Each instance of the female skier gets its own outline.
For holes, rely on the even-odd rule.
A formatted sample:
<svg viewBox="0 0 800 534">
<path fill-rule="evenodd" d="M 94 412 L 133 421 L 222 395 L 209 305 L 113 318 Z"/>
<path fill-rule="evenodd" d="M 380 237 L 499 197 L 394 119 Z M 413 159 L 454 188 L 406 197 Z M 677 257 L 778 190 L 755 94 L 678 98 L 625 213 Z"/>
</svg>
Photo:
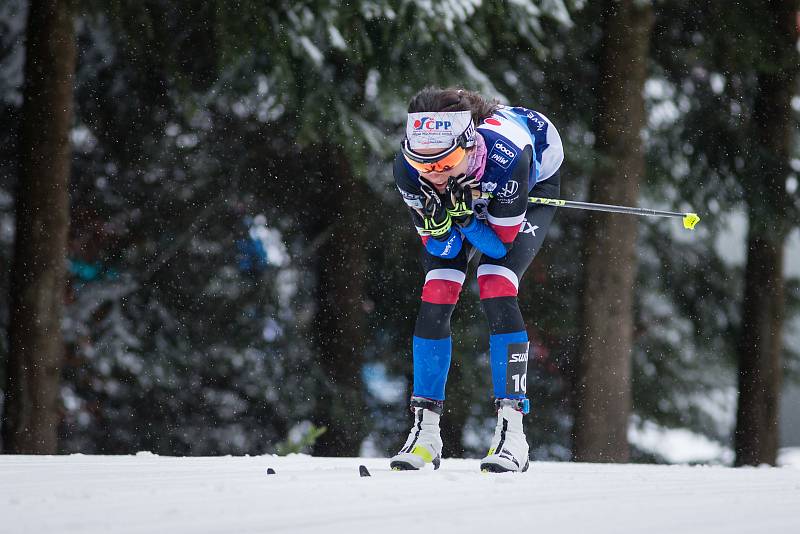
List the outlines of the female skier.
<svg viewBox="0 0 800 534">
<path fill-rule="evenodd" d="M 519 282 L 541 246 L 556 208 L 528 203 L 528 195 L 557 198 L 560 191 L 558 170 L 563 160 L 563 146 L 555 126 L 542 114 L 527 108 L 503 106 L 464 89 L 425 88 L 413 97 L 409 105 L 405 139 L 394 163 L 394 178 L 422 241 L 422 261 L 425 273 L 421 304 L 413 336 L 413 392 L 410 406 L 416 420 L 403 447 L 391 460 L 392 469 L 416 470 L 431 462 L 438 469 L 442 447 L 439 426 L 451 356 L 450 319 L 465 279 L 468 262 L 476 252 L 481 253 L 477 274 L 481 304 L 490 326 L 490 355 L 497 424 L 487 456 L 481 460 L 482 471 L 525 471 L 529 464 L 529 447 L 523 431 L 522 416 L 529 411 L 525 390 L 529 340 L 517 301 Z"/>
</svg>

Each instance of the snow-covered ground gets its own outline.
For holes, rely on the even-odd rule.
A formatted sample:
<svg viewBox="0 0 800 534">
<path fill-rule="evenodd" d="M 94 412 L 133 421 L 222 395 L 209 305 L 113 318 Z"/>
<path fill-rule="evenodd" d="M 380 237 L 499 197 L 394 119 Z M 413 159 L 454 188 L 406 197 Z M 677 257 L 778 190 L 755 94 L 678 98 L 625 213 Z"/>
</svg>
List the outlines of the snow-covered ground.
<svg viewBox="0 0 800 534">
<path fill-rule="evenodd" d="M 334 533 L 384 532 L 410 533 L 533 532 L 542 534 L 601 533 L 788 533 L 800 533 L 800 467 L 743 468 L 559 463 L 534 463 L 526 474 L 481 474 L 476 460 L 443 460 L 440 471 L 391 472 L 385 459 L 339 459 L 290 456 L 179 458 L 140 454 L 136 456 L 0 456 L 0 532 L 61 534 L 160 533 Z M 357 466 L 365 464 L 373 476 L 360 478 Z M 277 474 L 266 475 L 271 466 Z"/>
</svg>

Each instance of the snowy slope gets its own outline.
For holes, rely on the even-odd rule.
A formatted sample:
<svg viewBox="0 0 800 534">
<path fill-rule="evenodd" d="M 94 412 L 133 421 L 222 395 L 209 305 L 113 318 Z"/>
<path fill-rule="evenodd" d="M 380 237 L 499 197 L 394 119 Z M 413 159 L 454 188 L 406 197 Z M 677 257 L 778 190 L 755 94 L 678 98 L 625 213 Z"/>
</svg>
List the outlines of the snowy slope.
<svg viewBox="0 0 800 534">
<path fill-rule="evenodd" d="M 390 472 L 386 460 L 313 458 L 305 456 L 257 457 L 175 458 L 142 454 L 135 456 L 0 456 L 0 533 L 104 534 L 122 532 L 171 533 L 290 533 L 433 532 L 438 534 L 478 532 L 587 533 L 794 533 L 800 533 L 800 471 L 797 467 L 736 469 L 716 467 L 534 463 L 526 474 L 480 474 L 476 460 L 444 460 L 440 471 Z M 358 464 L 364 464 L 373 472 L 370 478 L 359 478 Z M 267 466 L 275 469 L 276 475 L 266 475 Z"/>
</svg>

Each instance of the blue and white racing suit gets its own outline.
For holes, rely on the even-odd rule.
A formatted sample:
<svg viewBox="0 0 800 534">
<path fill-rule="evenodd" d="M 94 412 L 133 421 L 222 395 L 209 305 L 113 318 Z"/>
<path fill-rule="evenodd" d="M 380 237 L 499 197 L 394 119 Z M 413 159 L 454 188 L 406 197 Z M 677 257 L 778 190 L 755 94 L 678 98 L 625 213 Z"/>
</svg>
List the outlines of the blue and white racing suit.
<svg viewBox="0 0 800 534">
<path fill-rule="evenodd" d="M 394 163 L 395 182 L 411 213 L 412 220 L 423 241 L 422 260 L 425 272 L 422 299 L 413 337 L 414 395 L 443 401 L 452 348 L 450 318 L 465 280 L 469 260 L 476 251 L 482 253 L 476 270 L 481 302 L 490 326 L 490 355 L 492 367 L 494 397 L 525 399 L 528 352 L 528 337 L 517 301 L 520 280 L 541 246 L 555 212 L 555 207 L 527 203 L 529 195 L 556 198 L 560 192 L 560 169 L 564 156 L 561 139 L 553 123 L 542 114 L 527 108 L 502 106 L 477 126 L 477 131 L 484 139 L 487 151 L 484 173 L 480 180 L 482 196 L 472 203 L 476 216 L 466 228 L 453 228 L 443 240 L 434 240 L 423 234 L 422 212 L 423 198 L 419 173 L 398 153 Z"/>
</svg>

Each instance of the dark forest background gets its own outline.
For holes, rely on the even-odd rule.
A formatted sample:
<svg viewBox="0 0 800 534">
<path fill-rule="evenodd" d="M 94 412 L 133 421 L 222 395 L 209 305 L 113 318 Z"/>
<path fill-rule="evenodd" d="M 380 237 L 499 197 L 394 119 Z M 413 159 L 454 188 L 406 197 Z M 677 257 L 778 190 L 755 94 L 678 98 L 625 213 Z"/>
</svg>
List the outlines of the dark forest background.
<svg viewBox="0 0 800 534">
<path fill-rule="evenodd" d="M 800 375 L 800 199 L 798 4 L 796 0 L 687 1 L 573 0 L 468 3 L 411 1 L 123 2 L 6 0 L 0 7 L 0 326 L 0 406 L 3 452 L 54 453 L 260 454 L 305 451 L 320 455 L 391 454 L 407 433 L 411 337 L 422 285 L 418 240 L 392 180 L 390 161 L 402 137 L 408 99 L 425 85 L 460 85 L 507 103 L 538 109 L 555 123 L 565 143 L 562 198 L 699 213 L 703 220 L 691 233 L 675 220 L 561 210 L 520 288 L 520 301 L 534 350 L 527 384 L 533 412 L 524 422 L 534 460 L 667 461 L 632 435 L 648 429 L 687 429 L 733 451 L 735 464 L 776 463 L 780 391 Z M 453 319 L 454 355 L 443 427 L 446 455 L 482 456 L 493 424 L 487 330 L 473 280 L 468 282 Z"/>
</svg>

